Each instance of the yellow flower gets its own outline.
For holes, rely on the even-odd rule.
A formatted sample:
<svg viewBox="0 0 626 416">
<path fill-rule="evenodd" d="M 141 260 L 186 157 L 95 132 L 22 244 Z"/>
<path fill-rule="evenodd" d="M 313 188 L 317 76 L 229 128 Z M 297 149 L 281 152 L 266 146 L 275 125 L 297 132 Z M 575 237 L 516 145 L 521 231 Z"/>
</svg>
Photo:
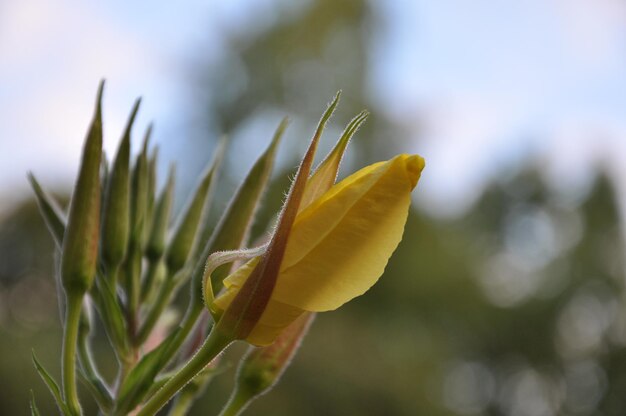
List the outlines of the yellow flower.
<svg viewBox="0 0 626 416">
<path fill-rule="evenodd" d="M 335 309 L 350 300 L 366 292 L 381 276 L 390 257 L 401 240 L 410 204 L 410 194 L 417 183 L 425 162 L 420 156 L 401 154 L 388 161 L 377 163 L 363 168 L 332 187 L 309 203 L 310 193 L 304 190 L 303 204 L 288 231 L 284 248 L 279 258 L 278 272 L 271 284 L 269 298 L 255 313 L 259 316 L 248 331 L 244 335 L 244 339 L 255 345 L 270 345 L 283 329 L 305 312 L 321 312 Z M 266 267 L 261 256 L 251 260 L 224 280 L 225 290 L 213 301 L 212 309 L 220 314 L 228 310 L 248 278 L 261 263 L 264 269 L 257 273 L 263 273 Z"/>
</svg>

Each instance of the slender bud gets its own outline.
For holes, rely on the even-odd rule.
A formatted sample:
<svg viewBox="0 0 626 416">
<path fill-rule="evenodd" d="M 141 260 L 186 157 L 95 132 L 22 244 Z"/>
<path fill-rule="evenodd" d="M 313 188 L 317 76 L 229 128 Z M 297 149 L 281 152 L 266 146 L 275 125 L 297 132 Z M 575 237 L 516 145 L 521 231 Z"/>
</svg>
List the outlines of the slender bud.
<svg viewBox="0 0 626 416">
<path fill-rule="evenodd" d="M 261 200 L 269 181 L 278 149 L 288 122 L 286 118 L 281 121 L 276 130 L 270 144 L 262 155 L 258 158 L 233 196 L 215 228 L 210 239 L 204 249 L 193 276 L 196 285 L 192 294 L 192 298 L 200 293 L 200 284 L 205 262 L 210 254 L 219 251 L 237 250 L 245 246 L 247 242 L 249 233 Z M 216 270 L 211 277 L 211 284 L 217 293 L 222 288 L 222 279 L 228 275 L 229 267 L 224 267 Z"/>
<path fill-rule="evenodd" d="M 130 134 L 140 103 L 138 98 L 133 108 L 120 144 L 107 182 L 102 221 L 102 235 L 101 240 L 102 259 L 106 268 L 110 270 L 118 267 L 126 254 L 129 232 L 129 216 L 130 204 L 129 199 L 130 177 L 129 171 L 130 155 Z"/>
<path fill-rule="evenodd" d="M 151 124 L 147 130 L 144 137 L 144 142 L 142 151 L 137 156 L 132 175 L 130 206 L 131 229 L 130 230 L 130 245 L 140 246 L 141 241 L 143 234 L 143 230 L 147 225 L 145 224 L 146 218 L 146 213 L 148 201 L 148 162 L 147 149 L 152 130 Z"/>
<path fill-rule="evenodd" d="M 167 249 L 166 256 L 166 264 L 170 273 L 174 273 L 181 269 L 185 264 L 194 245 L 197 235 L 202 216 L 205 211 L 205 205 L 211 193 L 217 175 L 217 171 L 223 155 L 223 147 L 221 147 L 203 176 L 194 193 L 175 226 L 173 235 Z"/>
<path fill-rule="evenodd" d="M 274 343 L 269 346 L 259 348 L 251 347 L 248 353 L 241 362 L 237 375 L 237 389 L 246 390 L 250 397 L 257 396 L 266 392 L 277 383 L 297 351 L 314 318 L 315 314 L 311 313 L 304 313 L 284 330 Z"/>
<path fill-rule="evenodd" d="M 146 254 L 149 260 L 156 261 L 160 259 L 165 249 L 165 242 L 167 230 L 169 224 L 171 208 L 173 199 L 173 194 L 175 179 L 175 168 L 172 166 L 169 173 L 168 181 L 165 187 L 162 191 L 155 206 L 154 214 L 149 236 L 146 247 Z"/>
<path fill-rule="evenodd" d="M 159 149 L 156 145 L 152 151 L 152 155 L 148 159 L 148 180 L 146 196 L 146 215 L 145 226 L 143 230 L 143 234 L 142 241 L 146 244 L 151 232 L 150 224 L 152 224 L 155 206 L 154 205 L 156 198 L 156 173 L 159 156 Z"/>
<path fill-rule="evenodd" d="M 61 259 L 61 272 L 63 287 L 67 293 L 84 293 L 91 287 L 96 270 L 96 263 L 98 251 L 100 200 L 100 166 L 102 150 L 102 125 L 101 106 L 103 87 L 103 83 L 101 83 L 98 94 L 95 114 L 84 146 L 81 164 L 70 207 L 67 226 L 64 236 L 63 247 Z"/>
<path fill-rule="evenodd" d="M 268 392 L 274 387 L 290 364 L 292 359 L 295 355 L 316 314 L 304 313 L 284 330 L 274 343 L 269 346 L 261 348 L 252 347 L 242 360 L 236 375 L 235 387 L 233 393 L 221 415 L 238 415 L 253 401 L 258 397 Z"/>
</svg>

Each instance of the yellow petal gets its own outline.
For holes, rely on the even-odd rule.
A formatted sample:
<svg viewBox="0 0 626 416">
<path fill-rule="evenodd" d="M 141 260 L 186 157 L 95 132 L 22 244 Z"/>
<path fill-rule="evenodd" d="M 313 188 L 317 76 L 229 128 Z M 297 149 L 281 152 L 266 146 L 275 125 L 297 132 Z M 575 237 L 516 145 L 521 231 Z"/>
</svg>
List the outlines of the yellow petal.
<svg viewBox="0 0 626 416">
<path fill-rule="evenodd" d="M 270 299 L 261 317 L 251 332 L 245 339 L 252 344 L 259 346 L 265 346 L 271 344 L 281 332 L 285 328 L 306 311 L 299 308 L 271 299 Z M 221 293 L 215 300 L 213 305 L 223 311 L 228 307 L 238 292 L 242 285 L 248 277 L 258 262 L 258 257 L 247 263 L 226 279 L 225 284 L 226 290 Z"/>
<path fill-rule="evenodd" d="M 410 193 L 416 184 L 424 164 L 423 159 L 418 156 L 400 155 L 387 162 L 374 164 L 357 172 L 336 185 L 299 215 L 292 230 L 279 277 L 272 298 L 279 301 L 309 311 L 317 312 L 335 309 L 351 299 L 362 294 L 372 286 L 383 272 L 389 258 L 401 240 L 410 202 Z"/>
<path fill-rule="evenodd" d="M 268 304 L 258 323 L 245 340 L 252 344 L 259 346 L 266 346 L 272 344 L 282 331 L 306 311 L 296 307 L 271 299 Z"/>
<path fill-rule="evenodd" d="M 255 257 L 247 262 L 226 278 L 223 280 L 224 287 L 229 288 L 233 286 L 239 288 L 243 285 L 250 274 L 254 269 L 258 263 L 261 257 Z"/>
</svg>

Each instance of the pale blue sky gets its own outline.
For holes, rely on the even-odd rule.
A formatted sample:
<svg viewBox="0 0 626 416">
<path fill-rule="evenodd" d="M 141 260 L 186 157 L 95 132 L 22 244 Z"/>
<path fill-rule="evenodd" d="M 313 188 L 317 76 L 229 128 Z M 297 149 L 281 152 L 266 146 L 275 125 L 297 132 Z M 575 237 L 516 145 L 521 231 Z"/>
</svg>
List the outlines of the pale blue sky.
<svg viewBox="0 0 626 416">
<path fill-rule="evenodd" d="M 411 121 L 427 124 L 416 149 L 426 154 L 429 164 L 423 185 L 438 207 L 446 199 L 464 204 L 487 177 L 498 173 L 503 165 L 514 164 L 522 158 L 537 157 L 542 159 L 548 178 L 562 187 L 583 187 L 599 158 L 608 158 L 613 170 L 626 163 L 626 3 L 618 0 L 528 0 L 521 2 L 482 0 L 469 2 L 445 0 L 437 1 L 407 1 L 375 2 L 387 23 L 386 34 L 376 43 L 374 87 L 394 117 L 412 131 Z M 426 120 L 410 116 L 420 111 L 427 112 Z M 626 179 L 626 170 L 615 173 Z"/>
<path fill-rule="evenodd" d="M 421 185 L 420 203 L 433 210 L 459 211 L 474 199 L 489 178 L 531 156 L 541 160 L 548 180 L 557 187 L 575 189 L 585 185 L 599 159 L 609 166 L 616 177 L 626 178 L 626 118 L 626 3 L 620 0 L 528 0 L 521 2 L 482 0 L 468 2 L 459 0 L 415 1 L 371 1 L 376 19 L 383 24 L 372 42 L 370 89 L 379 104 L 373 111 L 383 112 L 407 131 L 406 150 L 423 154 L 428 164 Z M 95 88 L 100 77 L 107 76 L 105 149 L 112 154 L 128 110 L 135 96 L 146 97 L 138 124 L 154 119 L 157 123 L 157 139 L 183 133 L 188 126 L 186 106 L 191 105 L 186 67 L 193 61 L 218 59 L 225 49 L 219 33 L 258 23 L 266 27 L 274 22 L 277 0 L 149 2 L 84 2 L 76 0 L 22 0 L 0 3 L 0 199 L 5 201 L 28 192 L 25 172 L 31 169 L 51 188 L 70 182 L 77 167 L 81 141 L 90 116 Z M 622 195 L 626 195 L 626 180 L 620 180 Z M 201 44 L 203 56 L 192 56 Z"/>
</svg>

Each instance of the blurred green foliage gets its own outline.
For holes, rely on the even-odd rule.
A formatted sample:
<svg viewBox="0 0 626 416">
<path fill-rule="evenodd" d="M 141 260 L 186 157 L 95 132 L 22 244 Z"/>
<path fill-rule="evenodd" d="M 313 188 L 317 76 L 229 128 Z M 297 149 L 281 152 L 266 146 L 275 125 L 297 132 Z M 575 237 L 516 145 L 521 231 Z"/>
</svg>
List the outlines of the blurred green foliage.
<svg viewBox="0 0 626 416">
<path fill-rule="evenodd" d="M 624 247 L 614 191 L 607 177 L 600 175 L 589 191 L 573 197 L 545 185 L 535 166 L 495 181 L 464 216 L 450 220 L 434 219 L 416 209 L 410 215 L 403 240 L 381 280 L 369 293 L 333 313 L 319 315 L 300 352 L 276 389 L 253 404 L 246 414 L 315 416 L 320 415 L 621 415 L 626 407 L 626 300 L 624 296 Z M 279 17 L 275 25 L 256 32 L 231 33 L 229 56 L 220 64 L 195 69 L 201 101 L 220 131 L 233 132 L 262 109 L 268 107 L 305 118 L 308 130 L 294 132 L 307 138 L 324 102 L 339 88 L 345 90 L 341 113 L 333 123 L 341 126 L 362 108 L 375 109 L 367 94 L 367 61 L 367 37 L 374 24 L 368 5 L 360 0 L 341 2 L 322 0 Z M 59 375 L 60 337 L 54 280 L 54 247 L 33 202 L 29 201 L 4 214 L 0 227 L 0 414 L 28 415 L 29 388 L 34 388 L 42 414 L 54 414 L 53 405 L 29 360 L 32 346 L 52 374 Z M 400 142 L 388 138 L 403 134 L 376 112 L 351 145 L 360 166 L 402 150 Z M 224 358 L 233 365 L 217 377 L 191 414 L 215 414 L 230 393 L 236 359 L 244 350 L 234 347 Z M 265 201 L 255 234 L 260 235 L 278 208 L 287 185 L 287 172 L 281 172 Z M 94 346 L 107 352 L 105 339 Z M 269 140 L 270 130 L 259 134 Z"/>
<path fill-rule="evenodd" d="M 588 194 L 577 202 L 547 189 L 535 172 L 524 172 L 507 181 L 495 183 L 464 217 L 448 221 L 432 219 L 414 209 L 407 225 L 404 240 L 388 266 L 385 276 L 369 293 L 335 312 L 319 315 L 297 358 L 275 391 L 254 403 L 249 414 L 299 415 L 464 414 L 506 415 L 529 414 L 591 414 L 619 415 L 626 404 L 622 391 L 626 388 L 626 333 L 623 292 L 623 250 L 614 193 L 607 179 L 601 176 Z M 0 228 L 2 279 L 0 320 L 0 377 L 4 382 L 0 394 L 2 414 L 27 414 L 28 388 L 34 388 L 44 415 L 53 412 L 53 405 L 30 363 L 31 346 L 54 374 L 59 372 L 60 336 L 52 277 L 53 245 L 32 203 L 28 202 L 6 216 Z M 225 357 L 232 367 L 218 377 L 193 410 L 199 415 L 217 411 L 232 387 L 232 369 L 243 350 L 240 345 Z M 101 353 L 107 348 L 105 339 L 93 343 Z M 274 205 L 281 194 L 267 197 Z M 10 247 L 21 248 L 18 257 Z M 45 254 L 34 256 L 33 247 Z"/>
</svg>

